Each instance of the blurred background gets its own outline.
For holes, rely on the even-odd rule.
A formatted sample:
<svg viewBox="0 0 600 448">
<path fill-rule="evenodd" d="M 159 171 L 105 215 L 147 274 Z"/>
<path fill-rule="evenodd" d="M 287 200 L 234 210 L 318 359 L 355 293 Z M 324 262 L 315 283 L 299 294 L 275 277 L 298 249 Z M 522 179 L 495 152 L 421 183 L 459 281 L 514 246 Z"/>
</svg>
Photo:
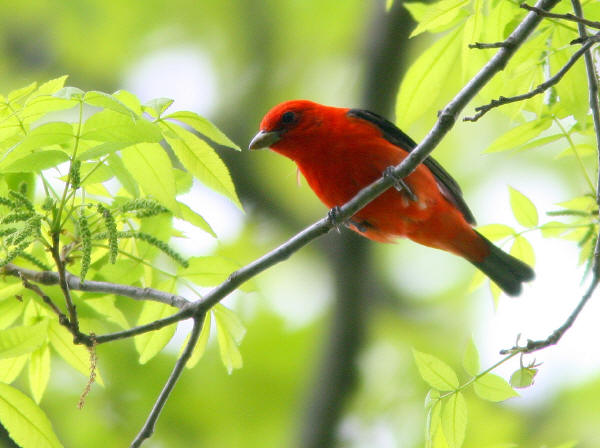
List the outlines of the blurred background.
<svg viewBox="0 0 600 448">
<path fill-rule="evenodd" d="M 536 279 L 517 300 L 502 297 L 496 308 L 487 287 L 468 290 L 475 269 L 461 259 L 404 241 L 394 245 L 374 244 L 345 231 L 327 235 L 254 280 L 250 293 L 236 293 L 224 302 L 238 313 L 248 330 L 241 347 L 245 367 L 228 375 L 220 361 L 214 340 L 203 360 L 192 370 L 186 371 L 166 407 L 148 447 L 418 447 L 424 444 L 426 384 L 419 378 L 410 348 L 434 354 L 458 370 L 466 343 L 473 336 L 486 368 L 499 360 L 498 350 L 512 346 L 518 333 L 529 339 L 544 338 L 560 325 L 577 302 L 583 290 L 576 245 L 529 235 L 536 252 Z M 144 100 L 162 96 L 175 99 L 173 110 L 192 110 L 211 119 L 240 146 L 246 148 L 264 114 L 276 103 L 296 97 L 332 105 L 368 108 L 392 119 L 397 89 L 409 65 L 436 37 L 427 34 L 407 39 L 415 25 L 399 0 L 386 12 L 384 1 L 340 0 L 253 1 L 249 0 L 128 0 L 31 0 L 24 2 L 0 2 L 0 92 L 67 74 L 67 84 L 90 90 L 130 90 Z M 533 387 L 505 403 L 487 403 L 468 392 L 469 422 L 465 447 L 553 447 L 577 439 L 582 447 L 600 446 L 600 359 L 595 342 L 600 335 L 596 320 L 600 310 L 594 299 L 560 345 L 535 355 L 543 364 Z M 230 169 L 246 213 L 199 185 L 185 197 L 207 219 L 219 236 L 218 241 L 182 228 L 191 239 L 178 242 L 190 255 L 223 254 L 242 265 L 270 250 L 326 213 L 290 162 L 270 152 L 241 153 L 223 149 L 219 152 Z M 48 392 L 41 403 L 66 447 L 126 447 L 140 428 L 171 369 L 182 337 L 177 336 L 162 355 L 140 366 L 131 340 L 98 347 L 99 363 L 107 388 L 94 387 L 82 412 L 75 408 L 87 379 L 56 363 Z M 542 214 L 558 202 L 586 193 L 584 181 L 573 174 L 574 160 L 554 161 L 555 150 L 483 154 L 483 150 L 512 124 L 499 114 L 490 114 L 476 124 L 459 123 L 434 154 L 460 183 L 479 224 L 504 223 L 519 228 L 510 211 L 507 184 L 530 196 Z M 449 80 L 431 114 L 404 130 L 418 141 L 435 121 L 437 110 L 460 88 L 459 76 Z M 518 367 L 518 359 L 496 371 L 506 378 Z"/>
</svg>

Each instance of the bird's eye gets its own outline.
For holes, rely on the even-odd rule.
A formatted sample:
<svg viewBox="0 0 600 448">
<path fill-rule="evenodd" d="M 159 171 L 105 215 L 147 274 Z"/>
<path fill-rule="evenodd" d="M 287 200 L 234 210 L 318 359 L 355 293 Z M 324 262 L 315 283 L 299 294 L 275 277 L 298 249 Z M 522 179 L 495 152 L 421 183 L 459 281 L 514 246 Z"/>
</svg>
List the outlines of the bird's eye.
<svg viewBox="0 0 600 448">
<path fill-rule="evenodd" d="M 286 111 L 281 117 L 281 123 L 286 124 L 292 123 L 295 119 L 296 117 L 295 113 L 291 111 Z"/>
</svg>

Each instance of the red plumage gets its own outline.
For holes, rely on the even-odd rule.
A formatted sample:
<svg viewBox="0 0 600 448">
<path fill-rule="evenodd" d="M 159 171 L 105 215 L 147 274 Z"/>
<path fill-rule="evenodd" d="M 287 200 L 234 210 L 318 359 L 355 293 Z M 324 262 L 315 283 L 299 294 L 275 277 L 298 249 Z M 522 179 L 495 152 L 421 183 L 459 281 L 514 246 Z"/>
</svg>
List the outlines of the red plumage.
<svg viewBox="0 0 600 448">
<path fill-rule="evenodd" d="M 410 138 L 385 119 L 368 111 L 324 106 L 310 101 L 296 100 L 277 105 L 262 119 L 259 132 L 250 145 L 251 150 L 269 146 L 273 150 L 293 160 L 306 179 L 311 188 L 325 205 L 330 208 L 344 204 L 360 190 L 380 177 L 386 168 L 399 164 L 416 145 Z M 406 237 L 421 244 L 451 252 L 465 258 L 483 271 L 510 295 L 520 293 L 521 282 L 533 279 L 533 272 L 529 266 L 501 251 L 471 227 L 474 220 L 462 197 L 462 192 L 450 175 L 431 157 L 426 162 L 418 166 L 404 181 L 416 198 L 408 192 L 389 189 L 358 212 L 351 219 L 350 226 L 353 230 L 370 239 L 388 243 L 399 237 Z"/>
</svg>

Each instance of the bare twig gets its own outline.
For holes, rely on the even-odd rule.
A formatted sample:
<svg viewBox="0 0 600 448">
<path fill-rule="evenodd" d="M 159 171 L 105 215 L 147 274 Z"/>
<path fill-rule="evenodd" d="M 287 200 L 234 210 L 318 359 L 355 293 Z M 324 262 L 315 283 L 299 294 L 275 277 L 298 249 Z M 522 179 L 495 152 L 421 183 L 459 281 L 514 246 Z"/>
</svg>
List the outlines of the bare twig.
<svg viewBox="0 0 600 448">
<path fill-rule="evenodd" d="M 32 283 L 20 272 L 18 272 L 24 287 L 32 291 L 40 297 L 51 309 L 58 317 L 59 323 L 64 326 L 68 329 L 71 330 L 68 317 L 64 314 L 52 300 L 49 296 L 44 293 L 38 285 Z"/>
<path fill-rule="evenodd" d="M 468 121 L 475 122 L 492 109 L 503 105 L 528 99 L 542 93 L 559 82 L 579 58 L 584 55 L 595 42 L 592 40 L 588 40 L 581 48 L 576 51 L 562 68 L 554 75 L 544 82 L 538 85 L 535 89 L 523 94 L 510 97 L 504 97 L 502 96 L 497 99 L 493 99 L 490 103 L 474 108 L 477 112 L 474 116 L 464 117 L 462 121 Z M 599 32 L 596 36 L 600 36 Z"/>
<path fill-rule="evenodd" d="M 598 75 L 595 69 L 591 51 L 588 50 L 584 56 L 588 81 L 589 100 L 595 132 L 597 155 L 600 163 L 600 106 L 598 96 L 599 92 L 598 83 Z M 600 278 L 600 234 L 596 241 L 594 253 L 593 272 L 594 278 Z M 583 14 L 579 0 L 571 0 L 575 14 L 578 18 L 582 18 Z M 587 38 L 587 32 L 582 22 L 579 22 L 578 27 L 581 40 Z M 596 201 L 600 208 L 600 172 L 599 170 L 596 192 Z"/>
<path fill-rule="evenodd" d="M 477 42 L 467 45 L 471 49 L 487 49 L 502 48 L 507 46 L 506 40 L 501 42 L 485 43 Z"/>
<path fill-rule="evenodd" d="M 560 19 L 575 22 L 581 25 L 585 25 L 593 28 L 600 29 L 600 22 L 586 19 L 579 14 L 575 15 L 569 13 L 565 14 L 558 14 L 549 12 L 535 6 L 531 6 L 527 4 L 523 3 L 520 7 L 529 11 L 535 12 L 537 14 L 542 17 Z"/>
<path fill-rule="evenodd" d="M 52 239 L 51 254 L 57 267 L 59 283 L 65 299 L 68 313 L 69 313 L 69 324 L 75 339 L 77 341 L 79 330 L 79 324 L 75 306 L 72 300 L 69 287 L 66 278 L 66 271 L 63 260 L 60 253 L 60 233 L 55 231 L 52 234 Z"/>
<path fill-rule="evenodd" d="M 130 446 L 132 448 L 138 448 L 147 439 L 152 436 L 158 418 L 168 398 L 180 376 L 186 364 L 189 359 L 198 340 L 204 320 L 204 314 L 194 317 L 194 324 L 189 339 L 185 348 L 175 365 L 164 387 L 156 401 L 151 412 L 142 428 Z"/>
<path fill-rule="evenodd" d="M 598 237 L 594 255 L 594 264 L 592 281 L 588 289 L 576 307 L 563 324 L 544 340 L 529 340 L 525 346 L 516 345 L 510 349 L 501 350 L 500 354 L 505 354 L 518 352 L 525 353 L 530 353 L 547 347 L 556 344 L 573 324 L 589 299 L 600 282 L 600 237 Z M 588 79 L 589 99 L 596 135 L 598 153 L 600 158 L 600 109 L 598 101 L 598 83 L 590 51 L 583 47 L 582 48 L 585 52 L 584 56 Z M 582 11 L 579 0 L 572 0 L 573 8 L 577 18 L 581 19 Z M 578 27 L 581 39 L 585 39 L 587 36 L 583 20 L 578 20 Z M 598 180 L 597 197 L 597 202 L 600 207 L 600 176 Z"/>
<path fill-rule="evenodd" d="M 549 336 L 545 339 L 536 341 L 528 340 L 527 344 L 523 346 L 517 345 L 509 349 L 504 349 L 500 351 L 500 355 L 504 355 L 517 352 L 525 353 L 529 353 L 543 349 L 551 345 L 555 345 L 573 324 L 598 285 L 600 281 L 600 277 L 594 275 L 592 282 L 590 286 L 574 310 L 569 316 L 565 322 Z"/>
<path fill-rule="evenodd" d="M 72 290 L 113 294 L 131 298 L 138 300 L 151 300 L 170 305 L 179 308 L 184 308 L 192 302 L 181 296 L 152 288 L 144 288 L 108 282 L 88 280 L 82 283 L 80 278 L 65 271 L 65 276 L 68 287 Z M 22 276 L 33 282 L 46 285 L 54 285 L 59 284 L 59 276 L 57 272 L 47 271 L 38 271 L 25 268 L 10 263 L 0 270 L 5 274 L 19 277 Z"/>
</svg>

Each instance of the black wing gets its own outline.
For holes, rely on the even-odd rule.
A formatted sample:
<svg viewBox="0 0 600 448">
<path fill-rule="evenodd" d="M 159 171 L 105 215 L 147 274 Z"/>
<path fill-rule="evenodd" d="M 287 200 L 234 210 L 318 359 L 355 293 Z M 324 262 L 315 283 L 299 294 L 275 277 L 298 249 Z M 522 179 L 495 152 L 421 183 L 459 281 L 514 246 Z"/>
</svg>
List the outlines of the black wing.
<svg viewBox="0 0 600 448">
<path fill-rule="evenodd" d="M 444 197 L 457 207 L 468 223 L 475 225 L 475 218 L 462 197 L 462 191 L 460 187 L 447 171 L 434 159 L 429 156 L 423 162 L 433 174 Z M 356 109 L 352 109 L 348 112 L 348 116 L 363 119 L 373 124 L 381 130 L 384 138 L 393 144 L 409 152 L 413 150 L 418 144 L 392 123 L 383 117 L 375 113 L 366 110 Z"/>
</svg>

